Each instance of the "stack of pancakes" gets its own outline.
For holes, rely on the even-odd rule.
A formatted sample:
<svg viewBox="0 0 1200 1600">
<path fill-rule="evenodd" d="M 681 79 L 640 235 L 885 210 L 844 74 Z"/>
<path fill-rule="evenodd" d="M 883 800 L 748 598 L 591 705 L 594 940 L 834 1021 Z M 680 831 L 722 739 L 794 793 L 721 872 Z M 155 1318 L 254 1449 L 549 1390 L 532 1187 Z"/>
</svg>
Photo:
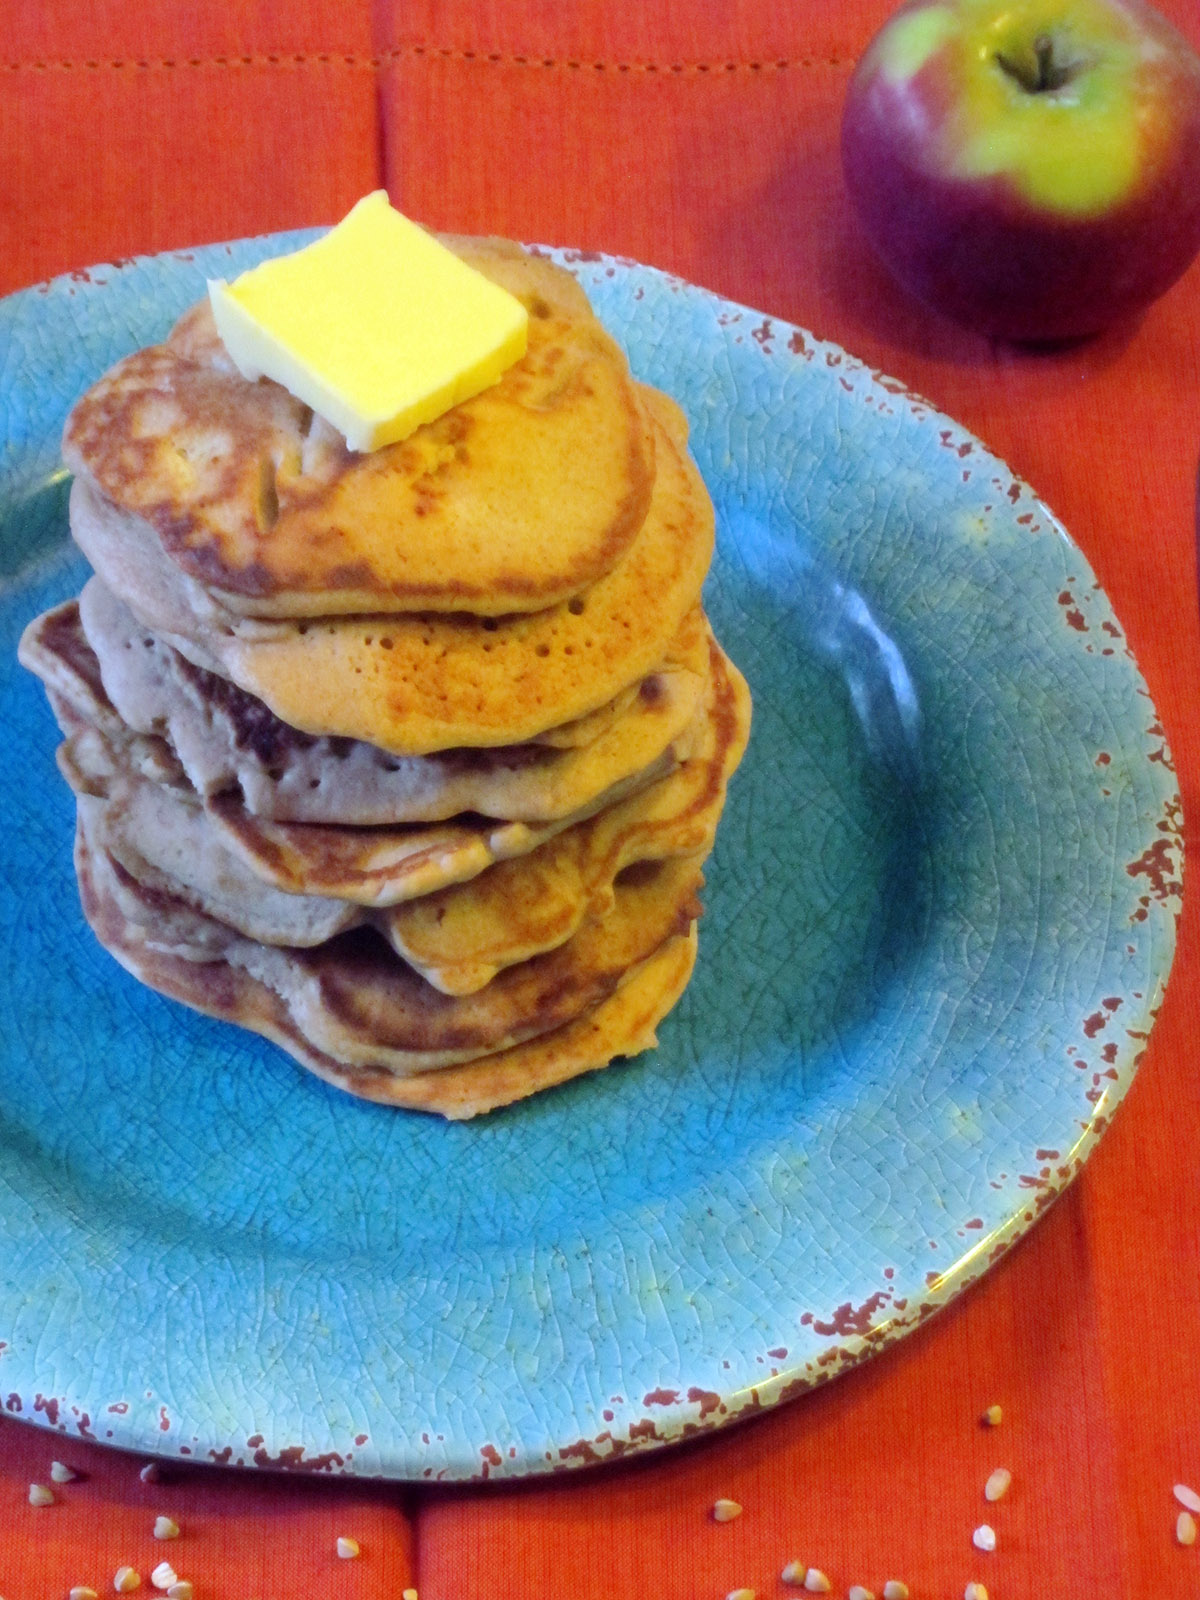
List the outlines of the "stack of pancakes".
<svg viewBox="0 0 1200 1600">
<path fill-rule="evenodd" d="M 243 380 L 226 355 L 205 302 L 185 315 L 164 343 L 122 360 L 77 403 L 64 432 L 72 533 L 96 571 L 80 595 L 28 627 L 20 657 L 45 683 L 65 737 L 58 761 L 78 800 L 76 863 L 85 911 L 100 941 L 131 971 L 159 991 L 271 1037 L 318 1075 L 364 1097 L 465 1118 L 647 1047 L 692 972 L 701 870 L 750 724 L 746 685 L 713 639 L 699 601 L 713 543 L 712 505 L 687 451 L 683 416 L 666 396 L 637 384 L 571 275 L 505 241 L 452 239 L 451 248 L 522 300 L 530 313 L 529 351 L 496 385 L 395 445 L 361 456 L 278 384 Z"/>
</svg>

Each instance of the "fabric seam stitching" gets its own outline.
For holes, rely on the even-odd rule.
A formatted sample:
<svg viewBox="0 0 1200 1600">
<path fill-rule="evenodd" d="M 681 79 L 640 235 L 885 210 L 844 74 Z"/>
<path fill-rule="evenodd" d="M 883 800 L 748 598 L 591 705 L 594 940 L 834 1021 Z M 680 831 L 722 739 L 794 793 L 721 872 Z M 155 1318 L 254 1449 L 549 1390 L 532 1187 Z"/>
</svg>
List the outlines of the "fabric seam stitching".
<svg viewBox="0 0 1200 1600">
<path fill-rule="evenodd" d="M 406 59 L 444 60 L 473 64 L 513 66 L 556 71 L 689 76 L 718 76 L 735 73 L 768 74 L 800 69 L 839 68 L 847 63 L 835 55 L 771 59 L 696 61 L 605 60 L 582 56 L 544 56 L 413 44 L 370 55 L 325 52 L 228 54 L 219 56 L 26 59 L 0 63 L 0 70 L 10 73 L 29 72 L 168 71 L 186 69 L 235 69 L 260 66 L 285 67 L 331 66 L 376 70 Z"/>
</svg>

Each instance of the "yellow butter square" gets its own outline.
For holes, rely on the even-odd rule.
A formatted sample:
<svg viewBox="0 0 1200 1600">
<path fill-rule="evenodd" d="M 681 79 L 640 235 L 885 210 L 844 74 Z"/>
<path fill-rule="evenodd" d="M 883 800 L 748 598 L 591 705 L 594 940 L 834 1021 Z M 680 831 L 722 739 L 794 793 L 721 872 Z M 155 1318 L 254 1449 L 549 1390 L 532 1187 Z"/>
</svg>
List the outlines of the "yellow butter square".
<svg viewBox="0 0 1200 1600">
<path fill-rule="evenodd" d="M 521 302 L 468 265 L 390 205 L 382 189 L 364 197 L 334 229 L 307 247 L 252 268 L 232 282 L 210 280 L 209 292 L 218 331 L 237 369 L 250 380 L 263 376 L 275 380 L 343 433 L 349 448 L 365 452 L 400 439 L 489 386 L 526 352 L 528 316 Z"/>
</svg>

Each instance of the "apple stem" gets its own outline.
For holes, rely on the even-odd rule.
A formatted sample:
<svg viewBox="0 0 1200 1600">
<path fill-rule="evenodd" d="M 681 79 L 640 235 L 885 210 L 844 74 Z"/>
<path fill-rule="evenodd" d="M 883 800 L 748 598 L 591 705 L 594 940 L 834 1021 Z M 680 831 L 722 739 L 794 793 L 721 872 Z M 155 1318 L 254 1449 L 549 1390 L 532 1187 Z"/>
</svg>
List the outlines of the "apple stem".
<svg viewBox="0 0 1200 1600">
<path fill-rule="evenodd" d="M 1016 60 L 998 52 L 995 59 L 1000 67 L 1030 93 L 1054 92 L 1064 86 L 1075 74 L 1076 64 L 1072 62 L 1064 64 L 1055 59 L 1054 41 L 1050 35 L 1042 34 L 1036 38 L 1033 49 L 1033 59 Z"/>
</svg>

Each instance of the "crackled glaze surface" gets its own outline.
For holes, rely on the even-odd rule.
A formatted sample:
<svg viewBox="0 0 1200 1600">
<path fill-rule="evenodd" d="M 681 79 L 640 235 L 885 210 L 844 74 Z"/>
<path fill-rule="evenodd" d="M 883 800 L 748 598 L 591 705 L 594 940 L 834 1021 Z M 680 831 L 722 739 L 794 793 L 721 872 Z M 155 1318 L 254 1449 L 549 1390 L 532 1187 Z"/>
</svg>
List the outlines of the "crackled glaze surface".
<svg viewBox="0 0 1200 1600">
<path fill-rule="evenodd" d="M 1115 619 L 1084 560 L 1030 490 L 953 423 L 811 336 L 630 263 L 563 252 L 642 375 L 682 401 L 719 514 L 719 550 L 706 595 L 717 632 L 752 684 L 757 719 L 710 867 L 698 973 L 654 1054 L 463 1127 L 357 1104 L 305 1075 L 266 1043 L 189 1014 L 141 988 L 96 947 L 79 914 L 70 862 L 71 801 L 54 768 L 50 711 L 12 655 L 25 620 L 79 586 L 85 569 L 67 542 L 57 436 L 70 400 L 114 358 L 160 334 L 204 285 L 292 242 L 278 238 L 111 266 L 18 295 L 0 305 L 0 692 L 7 743 L 0 784 L 0 1406 L 41 1424 L 171 1456 L 432 1479 L 550 1471 L 669 1441 L 802 1391 L 910 1328 L 984 1271 L 1076 1172 L 1128 1086 L 1160 999 L 1173 948 L 1181 858 L 1177 788 L 1155 714 Z"/>
</svg>

